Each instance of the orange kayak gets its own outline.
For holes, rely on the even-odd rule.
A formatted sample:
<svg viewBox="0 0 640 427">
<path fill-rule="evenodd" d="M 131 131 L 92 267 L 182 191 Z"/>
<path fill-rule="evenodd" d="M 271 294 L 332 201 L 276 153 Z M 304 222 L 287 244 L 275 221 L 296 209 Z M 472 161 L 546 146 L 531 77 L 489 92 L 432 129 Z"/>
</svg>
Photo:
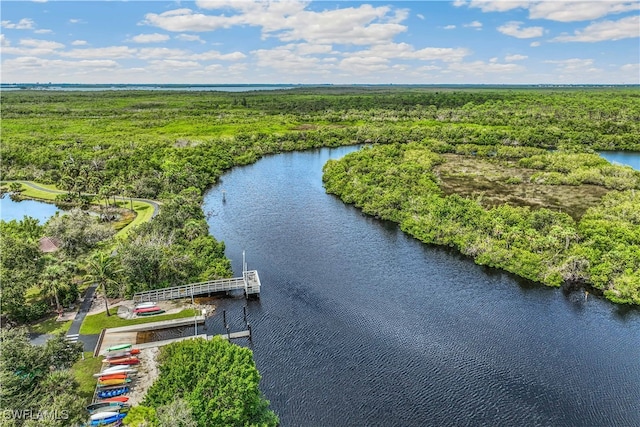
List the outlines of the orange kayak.
<svg viewBox="0 0 640 427">
<path fill-rule="evenodd" d="M 126 396 L 117 396 L 115 397 L 108 398 L 106 399 L 102 399 L 102 401 L 109 402 L 120 402 L 124 403 L 128 401 L 130 397 Z"/>
<path fill-rule="evenodd" d="M 125 379 L 129 376 L 126 374 L 111 374 L 109 375 L 105 375 L 98 378 L 99 381 L 101 381 L 113 379 Z"/>
<path fill-rule="evenodd" d="M 121 358 L 112 359 L 108 360 L 108 363 L 112 365 L 127 365 L 138 364 L 140 360 L 136 357 L 123 357 Z"/>
<path fill-rule="evenodd" d="M 131 379 L 121 378 L 123 379 L 110 379 L 102 381 L 102 380 L 98 382 L 99 387 L 100 386 L 109 386 L 125 384 L 126 383 L 131 382 Z"/>
</svg>

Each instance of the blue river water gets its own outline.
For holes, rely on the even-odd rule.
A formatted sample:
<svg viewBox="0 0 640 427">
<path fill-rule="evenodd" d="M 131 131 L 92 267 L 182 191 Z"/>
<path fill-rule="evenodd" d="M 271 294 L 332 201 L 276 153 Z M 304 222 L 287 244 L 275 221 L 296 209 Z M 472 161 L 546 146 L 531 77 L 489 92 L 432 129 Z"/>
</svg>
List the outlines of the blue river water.
<svg viewBox="0 0 640 427">
<path fill-rule="evenodd" d="M 396 225 L 376 220 L 323 191 L 321 168 L 329 158 L 338 158 L 356 148 L 346 147 L 267 156 L 253 165 L 232 169 L 205 196 L 204 210 L 209 216 L 210 233 L 224 241 L 236 275 L 242 272 L 242 252 L 246 251 L 248 267 L 259 271 L 263 287 L 260 300 L 246 303 L 241 296 L 220 300 L 215 315 L 208 322 L 208 333 L 222 333 L 220 314 L 226 309 L 232 330 L 243 329 L 242 306 L 246 304 L 254 335 L 251 347 L 262 377 L 261 387 L 284 426 L 640 426 L 640 312 L 576 291 L 548 288 L 478 265 L 452 250 L 424 245 L 401 232 Z"/>
<path fill-rule="evenodd" d="M 600 156 L 601 156 L 610 162 L 616 164 L 631 166 L 633 168 L 640 171 L 640 152 L 634 152 L 612 151 L 603 151 L 599 152 Z"/>
</svg>

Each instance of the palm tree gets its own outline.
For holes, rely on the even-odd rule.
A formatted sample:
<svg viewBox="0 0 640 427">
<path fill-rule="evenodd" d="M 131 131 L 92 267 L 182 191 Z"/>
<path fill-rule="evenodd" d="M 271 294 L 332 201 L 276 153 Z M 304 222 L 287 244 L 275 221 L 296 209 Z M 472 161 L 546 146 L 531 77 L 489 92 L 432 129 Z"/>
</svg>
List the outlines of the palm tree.
<svg viewBox="0 0 640 427">
<path fill-rule="evenodd" d="M 107 316 L 111 316 L 110 315 L 107 299 L 107 286 L 119 284 L 116 279 L 123 271 L 114 258 L 107 254 L 102 252 L 99 252 L 92 257 L 88 262 L 84 279 L 85 283 L 97 284 L 102 290 L 104 295 L 106 312 Z"/>
<path fill-rule="evenodd" d="M 42 274 L 42 288 L 45 294 L 53 297 L 56 305 L 56 309 L 59 314 L 62 312 L 59 297 L 59 292 L 67 288 L 71 277 L 70 271 L 62 264 L 57 263 L 55 264 L 50 264 L 46 266 Z"/>
</svg>

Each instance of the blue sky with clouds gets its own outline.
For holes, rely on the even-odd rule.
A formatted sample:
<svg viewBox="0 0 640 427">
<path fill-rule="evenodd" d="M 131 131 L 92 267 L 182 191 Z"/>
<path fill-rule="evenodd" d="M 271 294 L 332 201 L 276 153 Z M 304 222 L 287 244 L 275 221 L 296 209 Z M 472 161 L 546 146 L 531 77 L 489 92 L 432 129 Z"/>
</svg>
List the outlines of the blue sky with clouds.
<svg viewBox="0 0 640 427">
<path fill-rule="evenodd" d="M 258 83 L 491 84 L 640 84 L 640 2 L 610 0 L 588 1 L 543 1 L 495 0 L 338 2 L 219 0 L 177 1 L 1 1 L 1 82 L 110 83 L 198 83 L 207 84 Z"/>
</svg>

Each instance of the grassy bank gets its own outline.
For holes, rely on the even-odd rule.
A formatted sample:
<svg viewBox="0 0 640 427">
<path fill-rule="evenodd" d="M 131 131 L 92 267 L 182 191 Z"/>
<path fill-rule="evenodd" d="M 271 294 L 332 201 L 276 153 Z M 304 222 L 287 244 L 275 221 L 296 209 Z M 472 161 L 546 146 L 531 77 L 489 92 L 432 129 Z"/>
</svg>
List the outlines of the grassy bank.
<svg viewBox="0 0 640 427">
<path fill-rule="evenodd" d="M 75 363 L 71 369 L 75 377 L 79 384 L 79 390 L 81 395 L 87 400 L 87 404 L 90 402 L 93 396 L 96 385 L 96 379 L 92 375 L 101 371 L 102 365 L 102 361 L 103 357 L 93 357 L 93 352 L 84 352 L 84 360 L 80 360 Z"/>
<path fill-rule="evenodd" d="M 107 316 L 105 312 L 86 316 L 84 321 L 80 329 L 80 334 L 99 334 L 103 328 L 111 328 L 135 325 L 153 322 L 177 319 L 192 317 L 196 315 L 196 310 L 192 309 L 186 309 L 176 313 L 163 315 L 150 316 L 142 318 L 132 319 L 122 319 L 115 314 L 114 308 L 110 308 L 111 316 Z"/>
</svg>

